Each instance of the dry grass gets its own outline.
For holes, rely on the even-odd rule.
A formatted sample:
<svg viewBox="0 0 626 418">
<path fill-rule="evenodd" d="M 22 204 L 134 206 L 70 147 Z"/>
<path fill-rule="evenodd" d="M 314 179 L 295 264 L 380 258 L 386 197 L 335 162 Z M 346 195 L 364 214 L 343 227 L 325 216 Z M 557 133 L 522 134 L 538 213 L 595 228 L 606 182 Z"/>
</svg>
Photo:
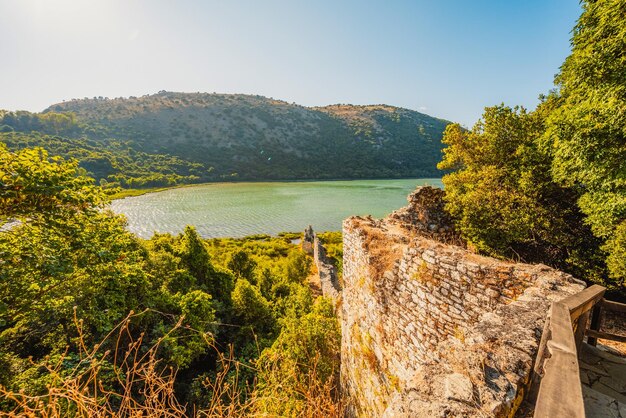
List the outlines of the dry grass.
<svg viewBox="0 0 626 418">
<path fill-rule="evenodd" d="M 280 358 L 280 354 L 278 358 L 274 358 L 269 370 L 265 370 L 265 373 L 271 375 L 270 380 L 273 384 L 261 391 L 253 392 L 246 413 L 238 416 L 270 417 L 287 416 L 294 416 L 306 418 L 340 418 L 345 416 L 346 405 L 343 399 L 339 396 L 338 379 L 338 372 L 334 379 L 330 379 L 324 382 L 320 379 L 316 365 L 320 360 L 314 361 L 314 365 L 304 377 L 298 378 L 295 373 L 286 375 L 281 372 L 280 364 L 285 361 L 291 363 L 288 359 Z M 294 403 L 294 399 L 299 399 L 298 403 Z"/>
<path fill-rule="evenodd" d="M 402 243 L 397 242 L 392 235 L 387 234 L 380 229 L 375 227 L 369 227 L 365 225 L 361 225 L 362 230 L 365 234 L 364 246 L 369 253 L 372 260 L 369 266 L 371 278 L 376 278 L 381 277 L 385 271 L 391 270 L 394 266 L 395 262 L 401 258 L 402 252 L 405 247 Z"/>
<path fill-rule="evenodd" d="M 428 267 L 427 263 L 423 260 L 419 265 L 416 273 L 415 273 L 410 277 L 413 279 L 424 284 L 429 284 L 432 286 L 437 287 L 440 285 L 440 281 Z"/>
<path fill-rule="evenodd" d="M 0 386 L 0 399 L 13 405 L 11 410 L 0 411 L 0 416 L 53 418 L 70 417 L 248 417 L 269 417 L 278 416 L 270 407 L 288 402 L 295 392 L 302 406 L 296 416 L 308 418 L 340 417 L 344 415 L 344 404 L 338 400 L 336 382 L 322 382 L 317 373 L 315 365 L 306 376 L 297 376 L 294 368 L 292 376 L 285 377 L 292 386 L 288 392 L 282 384 L 258 392 L 240 384 L 239 371 L 241 367 L 250 367 L 235 360 L 232 348 L 225 356 L 206 338 L 207 346 L 215 349 L 218 355 L 218 372 L 215 378 L 203 380 L 202 384 L 212 395 L 207 407 L 198 410 L 180 402 L 175 395 L 174 386 L 177 372 L 174 368 L 164 365 L 157 355 L 161 342 L 169 335 L 181 327 L 182 317 L 169 333 L 150 346 L 146 345 L 142 336 L 133 339 L 128 329 L 132 319 L 140 314 L 131 313 L 101 343 L 91 347 L 85 346 L 82 329 L 82 321 L 74 319 L 79 335 L 79 363 L 71 370 L 63 369 L 62 364 L 69 358 L 67 354 L 57 361 L 45 360 L 39 365 L 49 376 L 46 393 L 35 395 L 12 391 Z M 101 347 L 116 339 L 115 349 L 102 352 Z M 278 373 L 281 359 L 268 367 Z M 292 382 L 303 382 L 294 387 Z M 114 381 L 111 385 L 111 367 Z"/>
<path fill-rule="evenodd" d="M 13 401 L 15 408 L 3 414 L 10 417 L 32 417 L 57 418 L 69 416 L 84 417 L 103 417 L 122 416 L 129 417 L 150 416 L 177 417 L 186 415 L 186 408 L 177 401 L 173 388 L 176 372 L 173 368 L 162 366 L 156 355 L 159 345 L 166 336 L 162 338 L 144 352 L 143 335 L 134 340 L 129 331 L 130 320 L 137 315 L 131 312 L 124 321 L 109 334 L 102 343 L 88 349 L 85 344 L 82 329 L 82 321 L 74 319 L 79 335 L 79 362 L 69 373 L 61 367 L 63 362 L 69 358 L 67 354 L 55 363 L 46 358 L 40 365 L 48 375 L 50 382 L 47 386 L 47 393 L 35 396 L 20 392 L 16 393 L 0 386 L 0 394 L 4 399 Z M 109 389 L 103 376 L 109 365 L 112 365 L 116 390 Z M 117 331 L 115 350 L 100 352 L 105 342 L 115 336 Z M 170 332 L 181 326 L 182 318 Z M 125 339 L 129 341 L 127 347 L 120 346 Z"/>
<path fill-rule="evenodd" d="M 378 360 L 375 353 L 372 349 L 372 339 L 371 335 L 366 331 L 363 336 L 362 347 L 362 355 L 366 365 L 373 371 L 377 371 L 379 367 L 378 366 Z"/>
</svg>

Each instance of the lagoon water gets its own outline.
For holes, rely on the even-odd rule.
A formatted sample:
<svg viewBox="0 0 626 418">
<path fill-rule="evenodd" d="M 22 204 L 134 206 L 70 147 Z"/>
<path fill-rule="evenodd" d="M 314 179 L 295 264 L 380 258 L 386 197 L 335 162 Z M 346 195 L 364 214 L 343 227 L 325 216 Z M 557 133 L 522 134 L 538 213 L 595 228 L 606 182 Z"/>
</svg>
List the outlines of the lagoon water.
<svg viewBox="0 0 626 418">
<path fill-rule="evenodd" d="M 342 181 L 236 183 L 215 183 L 172 189 L 160 192 L 116 200 L 111 203 L 112 210 L 128 217 L 129 230 L 143 238 L 149 238 L 155 232 L 180 233 L 186 225 L 194 225 L 204 238 L 222 237 L 241 237 L 254 234 L 276 234 L 280 232 L 301 232 L 309 223 L 317 231 L 341 230 L 342 220 L 352 215 L 370 215 L 381 218 L 394 210 L 406 205 L 406 196 L 419 185 L 442 187 L 441 179 L 400 179 L 396 180 L 364 180 Z"/>
</svg>

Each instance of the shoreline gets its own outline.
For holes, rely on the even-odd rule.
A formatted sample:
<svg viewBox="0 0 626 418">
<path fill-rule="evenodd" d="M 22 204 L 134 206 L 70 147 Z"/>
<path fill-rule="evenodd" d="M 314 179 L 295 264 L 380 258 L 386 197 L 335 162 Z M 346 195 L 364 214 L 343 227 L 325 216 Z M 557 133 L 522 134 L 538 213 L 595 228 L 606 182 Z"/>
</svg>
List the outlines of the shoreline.
<svg viewBox="0 0 626 418">
<path fill-rule="evenodd" d="M 184 185 L 179 185 L 159 187 L 150 188 L 142 189 L 122 189 L 118 192 L 109 195 L 109 201 L 120 200 L 129 197 L 134 197 L 152 193 L 156 193 L 172 189 L 180 188 L 190 186 L 197 185 L 195 184 L 182 184 Z"/>
<path fill-rule="evenodd" d="M 141 196 L 147 194 L 156 193 L 169 190 L 181 188 L 204 186 L 208 185 L 258 183 L 301 183 L 324 182 L 357 181 L 399 180 L 406 180 L 410 179 L 423 180 L 436 180 L 441 181 L 443 177 L 399 177 L 395 178 L 356 178 L 347 179 L 343 178 L 331 179 L 313 179 L 291 180 L 252 180 L 230 181 L 219 181 L 198 183 L 184 184 L 170 186 L 141 189 L 124 189 L 109 196 L 109 201 L 120 200 L 125 198 Z"/>
</svg>

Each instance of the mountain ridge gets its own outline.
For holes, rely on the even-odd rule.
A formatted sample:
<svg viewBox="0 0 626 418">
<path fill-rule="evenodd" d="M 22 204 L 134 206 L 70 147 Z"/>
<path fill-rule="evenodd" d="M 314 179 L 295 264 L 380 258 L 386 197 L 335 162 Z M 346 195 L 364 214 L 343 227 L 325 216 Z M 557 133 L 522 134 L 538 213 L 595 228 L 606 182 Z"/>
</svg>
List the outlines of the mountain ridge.
<svg viewBox="0 0 626 418">
<path fill-rule="evenodd" d="M 170 156 L 190 164 L 184 171 L 183 179 L 177 179 L 175 183 L 234 180 L 300 180 L 342 178 L 348 179 L 371 178 L 439 177 L 436 165 L 441 158 L 441 139 L 443 131 L 449 122 L 415 111 L 385 104 L 369 105 L 336 104 L 325 106 L 308 107 L 258 95 L 203 93 L 185 93 L 161 91 L 155 94 L 111 99 L 102 97 L 75 99 L 51 105 L 39 115 L 53 119 L 56 114 L 70 115 L 81 128 L 78 136 L 86 138 L 106 150 L 121 141 L 126 154 L 141 153 L 151 156 Z M 140 182 L 127 181 L 104 170 L 94 172 L 93 164 L 81 164 L 95 177 L 127 187 L 143 186 Z M 110 172 L 115 171 L 116 160 L 103 156 L 108 161 L 98 161 L 100 166 L 111 166 Z M 175 162 L 165 171 L 177 174 Z M 6 118 L 0 118 L 0 125 L 6 124 Z M 160 186 L 153 181 L 150 186 Z M 54 153 L 54 147 L 47 148 Z"/>
</svg>

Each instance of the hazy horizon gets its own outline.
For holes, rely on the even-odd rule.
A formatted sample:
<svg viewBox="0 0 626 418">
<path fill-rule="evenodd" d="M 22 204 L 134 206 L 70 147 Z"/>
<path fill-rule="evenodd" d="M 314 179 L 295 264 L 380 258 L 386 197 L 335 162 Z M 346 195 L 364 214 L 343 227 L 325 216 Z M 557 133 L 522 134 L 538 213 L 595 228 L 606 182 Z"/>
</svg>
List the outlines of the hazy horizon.
<svg viewBox="0 0 626 418">
<path fill-rule="evenodd" d="M 314 3 L 278 1 L 258 2 L 143 1 L 131 2 L 96 0 L 81 2 L 69 0 L 0 0 L 0 40 L 0 56 L 4 57 L 0 73 L 0 109 L 41 111 L 50 105 L 75 98 L 140 96 L 165 91 L 261 95 L 310 107 L 342 103 L 361 105 L 384 104 L 407 108 L 470 126 L 478 119 L 484 107 L 501 103 L 535 107 L 538 95 L 550 91 L 554 75 L 570 50 L 569 35 L 581 10 L 578 1 L 544 2 L 537 0 L 516 4 L 482 1 L 469 4 L 459 0 L 433 3 L 427 1 L 382 3 L 348 1 L 337 4 L 326 0 Z"/>
</svg>

